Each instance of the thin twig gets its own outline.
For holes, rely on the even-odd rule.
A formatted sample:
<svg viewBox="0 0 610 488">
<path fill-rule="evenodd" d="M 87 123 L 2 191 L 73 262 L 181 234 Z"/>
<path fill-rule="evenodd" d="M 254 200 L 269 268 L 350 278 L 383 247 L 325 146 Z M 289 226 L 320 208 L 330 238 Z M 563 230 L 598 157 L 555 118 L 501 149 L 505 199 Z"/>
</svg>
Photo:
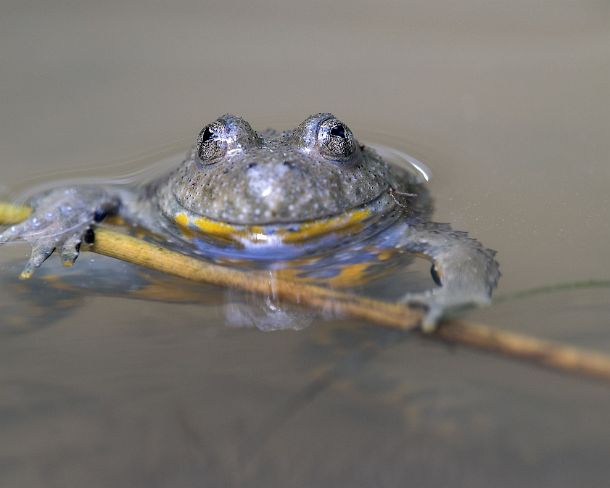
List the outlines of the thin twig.
<svg viewBox="0 0 610 488">
<path fill-rule="evenodd" d="M 258 272 L 244 272 L 209 263 L 130 236 L 101 227 L 95 231 L 95 242 L 89 247 L 90 251 L 190 280 L 239 289 L 287 301 L 370 321 L 383 326 L 407 330 L 417 329 L 423 316 L 422 310 L 404 304 L 386 302 L 326 288 L 276 278 L 268 273 Z M 464 321 L 452 320 L 445 322 L 433 333 L 424 336 L 497 353 L 513 358 L 530 362 L 557 370 L 610 380 L 610 356 L 595 352 L 571 347 Z M 29 208 L 0 202 L 0 225 L 13 224 L 27 217 Z"/>
<path fill-rule="evenodd" d="M 18 223 L 27 218 L 31 212 L 30 207 L 19 205 L 9 204 L 11 203 L 0 202 L 0 225 L 10 225 Z"/>
<path fill-rule="evenodd" d="M 457 320 L 451 320 L 441 325 L 433 335 L 445 341 L 498 353 L 505 356 L 527 361 L 556 370 L 609 380 L 610 376 L 610 356 L 594 351 L 582 349 L 493 328 L 485 325 Z"/>
<path fill-rule="evenodd" d="M 299 304 L 311 306 L 315 308 L 360 318 L 384 325 L 407 330 L 417 328 L 423 316 L 422 310 L 397 303 L 384 302 L 326 288 L 277 278 L 265 272 L 245 272 L 206 262 L 133 237 L 104 228 L 98 228 L 95 233 L 95 241 L 90 249 L 94 252 L 193 281 L 235 288 Z"/>
</svg>

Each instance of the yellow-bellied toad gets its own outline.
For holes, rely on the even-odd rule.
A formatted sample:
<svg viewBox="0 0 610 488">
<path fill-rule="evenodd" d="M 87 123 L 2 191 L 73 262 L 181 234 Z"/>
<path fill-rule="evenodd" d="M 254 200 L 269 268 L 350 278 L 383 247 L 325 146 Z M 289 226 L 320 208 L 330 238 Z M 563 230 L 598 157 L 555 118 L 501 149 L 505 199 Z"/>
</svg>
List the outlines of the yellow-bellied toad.
<svg viewBox="0 0 610 488">
<path fill-rule="evenodd" d="M 34 249 L 22 275 L 29 276 L 55 249 L 59 249 L 64 262 L 70 264 L 77 258 L 82 237 L 108 215 L 115 214 L 127 221 L 180 240 L 194 243 L 193 250 L 200 255 L 215 249 L 215 242 L 232 243 L 242 257 L 254 259 L 283 259 L 314 255 L 318 250 L 334 246 L 339 249 L 344 241 L 336 235 L 348 236 L 350 241 L 373 242 L 378 249 L 401 249 L 426 255 L 434 262 L 433 275 L 441 286 L 427 292 L 405 295 L 404 301 L 421 303 L 428 307 L 427 325 L 432 326 L 446 309 L 473 303 L 487 303 L 500 275 L 494 254 L 475 240 L 444 225 L 427 222 L 427 193 L 412 174 L 387 163 L 373 150 L 359 144 L 348 127 L 331 114 L 321 113 L 309 117 L 295 129 L 283 132 L 268 130 L 257 134 L 241 117 L 225 115 L 205 127 L 183 163 L 175 170 L 159 180 L 134 188 L 118 185 L 80 185 L 57 188 L 34 197 L 29 203 L 35 209 L 27 220 L 5 230 L 0 236 L 0 243 L 20 239 L 30 242 Z"/>
</svg>

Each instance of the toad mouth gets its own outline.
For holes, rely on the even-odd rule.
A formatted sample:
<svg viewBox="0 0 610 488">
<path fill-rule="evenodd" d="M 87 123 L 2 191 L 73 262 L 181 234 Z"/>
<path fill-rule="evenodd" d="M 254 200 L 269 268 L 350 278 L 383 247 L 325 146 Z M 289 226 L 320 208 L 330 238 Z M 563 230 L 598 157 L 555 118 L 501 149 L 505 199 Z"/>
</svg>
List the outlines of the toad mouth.
<svg viewBox="0 0 610 488">
<path fill-rule="evenodd" d="M 384 212 L 379 210 L 386 210 L 390 207 L 394 207 L 395 202 L 385 191 L 382 195 L 363 205 L 346 211 L 342 214 L 310 220 L 292 223 L 249 224 L 235 224 L 214 219 L 182 209 L 173 217 L 173 221 L 187 237 L 193 237 L 197 235 L 208 235 L 226 240 L 256 243 L 300 243 L 334 232 L 350 233 L 358 231 L 376 215 L 381 216 Z"/>
</svg>

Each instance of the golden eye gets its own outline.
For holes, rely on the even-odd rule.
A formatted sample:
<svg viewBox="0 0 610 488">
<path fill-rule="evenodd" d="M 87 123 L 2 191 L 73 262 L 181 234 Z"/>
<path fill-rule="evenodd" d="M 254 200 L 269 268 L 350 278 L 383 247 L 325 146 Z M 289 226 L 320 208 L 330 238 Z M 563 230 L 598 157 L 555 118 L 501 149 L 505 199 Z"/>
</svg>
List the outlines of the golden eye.
<svg viewBox="0 0 610 488">
<path fill-rule="evenodd" d="M 220 122 L 217 121 L 210 124 L 203 129 L 198 136 L 197 145 L 198 148 L 197 153 L 202 162 L 210 164 L 215 162 L 226 153 L 227 146 L 226 142 L 222 136 L 224 128 Z"/>
<path fill-rule="evenodd" d="M 320 150 L 322 154 L 332 159 L 341 159 L 346 158 L 353 154 L 356 146 L 352 132 L 348 127 L 336 118 L 331 118 L 321 122 L 318 132 L 318 139 Z"/>
</svg>

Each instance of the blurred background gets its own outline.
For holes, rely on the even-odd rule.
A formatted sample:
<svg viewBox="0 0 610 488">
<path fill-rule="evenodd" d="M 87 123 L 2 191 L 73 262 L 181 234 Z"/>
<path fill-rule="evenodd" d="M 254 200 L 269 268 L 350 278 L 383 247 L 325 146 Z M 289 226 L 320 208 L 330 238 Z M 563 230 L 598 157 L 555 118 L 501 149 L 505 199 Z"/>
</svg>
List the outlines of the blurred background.
<svg viewBox="0 0 610 488">
<path fill-rule="evenodd" d="M 2 0 L 0 7 L 0 194 L 9 197 L 32 181 L 60 180 L 78 169 L 109 176 L 114 168 L 171 144 L 187 146 L 204 125 L 226 111 L 244 116 L 256 128 L 292 128 L 313 112 L 330 111 L 346 122 L 361 139 L 396 146 L 430 166 L 436 219 L 468 232 L 497 251 L 503 274 L 497 296 L 550 284 L 609 279 L 610 156 L 610 4 L 606 0 L 489 2 L 363 1 L 85 1 Z M 0 330 L 0 484 L 7 486 L 222 486 L 252 484 L 279 486 L 447 486 L 604 486 L 610 474 L 610 390 L 603 384 L 550 372 L 487 355 L 339 321 L 319 321 L 302 332 L 263 333 L 226 327 L 221 292 L 204 305 L 176 305 L 97 296 L 85 297 L 76 309 L 39 328 L 27 298 L 8 299 L 16 268 L 29 250 L 24 245 L 0 250 L 2 323 L 11 324 L 10 333 Z M 467 314 L 467 319 L 610 353 L 610 290 L 599 286 L 502 302 Z"/>
</svg>

